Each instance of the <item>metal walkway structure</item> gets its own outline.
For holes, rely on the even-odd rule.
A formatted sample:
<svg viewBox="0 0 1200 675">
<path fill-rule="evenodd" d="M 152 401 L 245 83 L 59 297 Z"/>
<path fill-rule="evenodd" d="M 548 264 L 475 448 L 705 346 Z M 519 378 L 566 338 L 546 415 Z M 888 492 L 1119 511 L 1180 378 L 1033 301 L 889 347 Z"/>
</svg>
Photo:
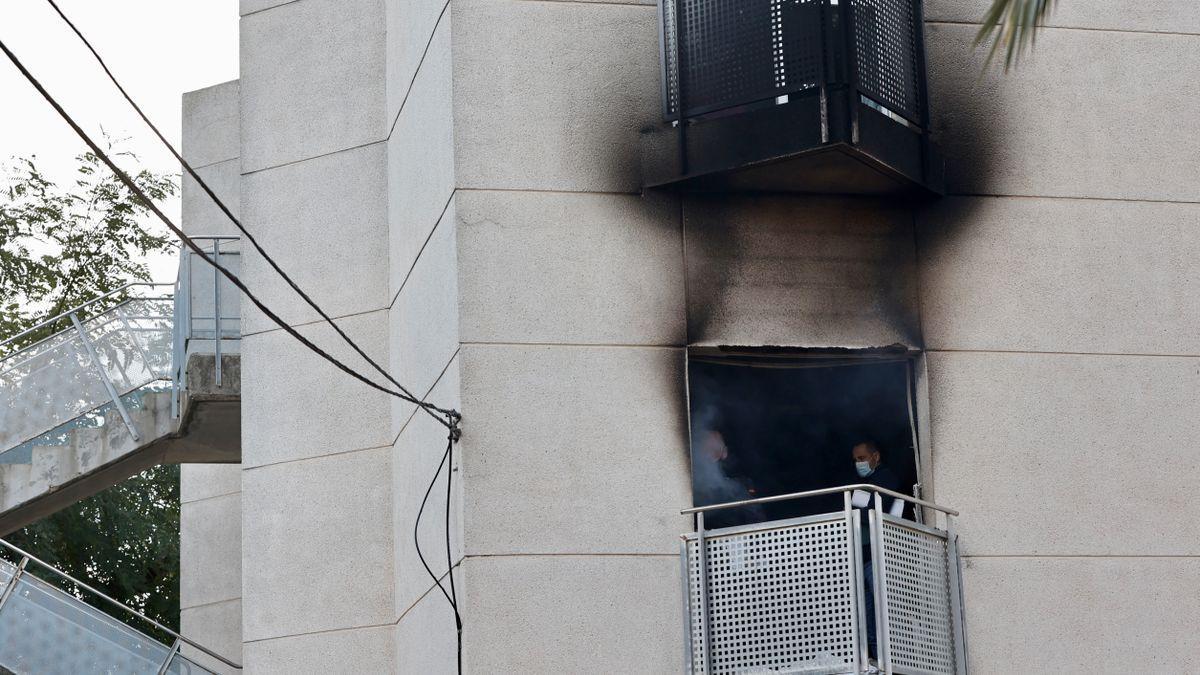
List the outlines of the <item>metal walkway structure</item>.
<svg viewBox="0 0 1200 675">
<path fill-rule="evenodd" d="M 51 318 L 0 344 L 0 353 L 21 346 L 0 360 L 0 536 L 158 464 L 188 462 L 240 462 L 240 320 L 237 294 L 210 270 L 193 267 L 190 253 L 181 258 L 178 280 L 173 284 L 130 284 Z M 230 237 L 206 237 L 225 264 L 237 268 L 240 258 Z"/>
</svg>

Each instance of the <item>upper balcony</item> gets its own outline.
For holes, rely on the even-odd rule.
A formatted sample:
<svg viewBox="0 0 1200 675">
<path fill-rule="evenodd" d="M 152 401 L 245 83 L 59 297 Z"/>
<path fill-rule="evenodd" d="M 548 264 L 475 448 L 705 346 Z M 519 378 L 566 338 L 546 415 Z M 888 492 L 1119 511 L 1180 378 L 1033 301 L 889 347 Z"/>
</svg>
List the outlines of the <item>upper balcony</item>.
<svg viewBox="0 0 1200 675">
<path fill-rule="evenodd" d="M 192 254 L 184 252 L 175 284 L 131 284 L 55 316 L 0 345 L 23 347 L 0 360 L 0 533 L 11 531 L 158 463 L 186 462 L 236 462 L 240 460 L 239 295 L 232 285 L 208 268 L 193 264 Z M 236 271 L 240 257 L 235 242 L 228 237 L 199 238 Z"/>
<path fill-rule="evenodd" d="M 683 513 L 694 514 L 697 531 L 684 535 L 681 548 L 687 673 L 782 673 L 829 674 L 881 672 L 920 675 L 953 675 L 967 672 L 959 562 L 953 510 L 871 485 L 848 486 L 692 508 Z M 705 528 L 705 513 L 771 502 L 818 497 L 841 493 L 843 510 L 809 516 L 709 530 Z M 902 518 L 905 502 L 912 504 L 924 523 Z M 884 510 L 884 502 L 893 500 L 891 508 Z M 940 517 L 945 527 L 934 527 Z"/>
<path fill-rule="evenodd" d="M 943 191 L 943 164 L 930 139 L 921 0 L 659 0 L 664 124 L 643 133 L 644 187 L 702 191 L 783 192 L 935 196 Z"/>
</svg>

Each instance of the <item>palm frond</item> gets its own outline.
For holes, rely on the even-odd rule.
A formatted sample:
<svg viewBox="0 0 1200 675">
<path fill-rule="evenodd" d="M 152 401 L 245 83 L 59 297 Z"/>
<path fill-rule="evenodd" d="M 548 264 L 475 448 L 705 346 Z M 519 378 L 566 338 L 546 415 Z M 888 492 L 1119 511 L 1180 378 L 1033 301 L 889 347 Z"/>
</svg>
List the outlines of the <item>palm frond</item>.
<svg viewBox="0 0 1200 675">
<path fill-rule="evenodd" d="M 1003 51 L 1006 72 L 1012 67 L 1023 53 L 1035 43 L 1037 31 L 1053 7 L 1055 0 L 994 0 L 984 17 L 975 41 L 977 45 L 991 41 L 991 46 L 988 57 L 989 65 L 997 54 Z"/>
</svg>

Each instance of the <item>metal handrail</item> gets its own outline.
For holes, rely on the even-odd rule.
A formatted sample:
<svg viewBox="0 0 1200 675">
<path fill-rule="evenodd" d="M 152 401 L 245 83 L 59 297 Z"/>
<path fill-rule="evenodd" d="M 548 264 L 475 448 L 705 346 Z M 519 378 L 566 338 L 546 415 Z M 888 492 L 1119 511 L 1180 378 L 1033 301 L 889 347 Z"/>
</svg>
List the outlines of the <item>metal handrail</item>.
<svg viewBox="0 0 1200 675">
<path fill-rule="evenodd" d="M 6 345 L 65 318 L 70 320 L 71 326 L 15 351 L 0 360 L 0 374 L 7 373 L 42 355 L 37 351 L 48 344 L 52 350 L 61 348 L 62 344 L 54 342 L 74 332 L 88 355 L 95 376 L 102 385 L 133 439 L 139 442 L 140 436 L 124 403 L 108 372 L 102 366 L 95 345 L 83 323 L 99 319 L 101 328 L 114 322 L 108 315 L 116 314 L 121 321 L 126 321 L 121 309 L 135 302 L 173 301 L 173 295 L 157 295 L 133 296 L 83 320 L 78 316 L 82 311 L 95 306 L 104 301 L 127 293 L 134 288 L 147 288 L 152 289 L 172 285 L 167 283 L 135 282 L 120 287 L 43 321 L 0 344 Z M 56 422 L 48 429 L 43 429 L 22 441 L 27 442 L 60 425 L 64 420 L 50 420 Z M 77 417 L 103 405 L 96 401 L 89 401 L 95 405 L 83 411 L 76 412 Z M 32 372 L 39 372 L 44 368 L 37 368 Z M 121 367 L 123 375 L 128 376 Z"/>
<path fill-rule="evenodd" d="M 877 493 L 929 508 L 953 516 L 959 516 L 958 511 L 915 497 L 870 484 L 853 484 L 843 486 L 757 498 L 689 508 L 681 510 L 682 514 L 687 515 L 725 509 L 826 495 L 843 493 L 859 490 Z"/>
<path fill-rule="evenodd" d="M 211 319 L 213 324 L 214 374 L 214 385 L 222 387 L 222 341 L 226 339 L 223 335 L 222 323 L 226 321 L 238 321 L 241 316 L 223 317 L 221 296 L 224 280 L 217 269 L 213 268 L 212 293 L 213 317 L 198 317 L 193 314 L 192 303 L 192 281 L 193 277 L 192 262 L 193 251 L 180 249 L 180 260 L 174 284 L 176 301 L 175 312 L 172 375 L 173 388 L 171 407 L 172 417 L 178 418 L 181 412 L 181 395 L 187 384 L 186 364 L 188 353 L 188 344 L 193 338 L 193 322 L 198 319 Z M 241 237 L 232 235 L 194 235 L 192 240 L 212 242 L 211 254 L 213 260 L 219 261 L 222 255 L 242 256 L 240 250 L 221 252 L 221 242 L 237 242 Z"/>
<path fill-rule="evenodd" d="M 113 290 L 59 314 L 0 342 L 1 348 L 41 328 L 67 317 L 103 300 L 126 291 L 131 288 L 140 286 L 147 287 L 173 286 L 173 284 L 164 282 L 134 282 Z M 65 329 L 30 346 L 35 346 L 40 343 L 70 329 Z M 166 299 L 164 298 L 143 298 L 147 299 Z M 24 351 L 27 347 L 19 351 Z"/>
<path fill-rule="evenodd" d="M 26 569 L 28 562 L 32 562 L 66 580 L 144 621 L 174 638 L 194 648 L 232 668 L 241 670 L 242 666 L 197 643 L 123 603 L 58 569 L 48 563 L 0 538 L 0 545 L 21 556 L 22 561 L 18 567 L 22 570 Z M 8 582 L 10 587 L 15 585 L 19 575 L 15 574 Z"/>
<path fill-rule="evenodd" d="M 62 330 L 34 343 L 0 358 L 0 373 L 6 372 L 29 361 L 28 360 L 16 363 L 10 363 L 16 358 L 52 339 L 73 331 L 73 326 Z M 91 316 L 83 321 L 92 322 L 114 312 L 118 311 L 134 302 L 149 300 L 173 300 L 172 294 L 152 297 L 134 297 L 108 308 L 104 313 Z M 143 315 L 137 318 L 165 320 L 174 317 L 162 315 Z M 122 319 L 118 318 L 110 318 L 100 324 L 91 326 L 95 330 Z M 129 332 L 152 332 L 158 329 L 128 328 Z M 36 355 L 28 358 L 36 358 Z"/>
</svg>

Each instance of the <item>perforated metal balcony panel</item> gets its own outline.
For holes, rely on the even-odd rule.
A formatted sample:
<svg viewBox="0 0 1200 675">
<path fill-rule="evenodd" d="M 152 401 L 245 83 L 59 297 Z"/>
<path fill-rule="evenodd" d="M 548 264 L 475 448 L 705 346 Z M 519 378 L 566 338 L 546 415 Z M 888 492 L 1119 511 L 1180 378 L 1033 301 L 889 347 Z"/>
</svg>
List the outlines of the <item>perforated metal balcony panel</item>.
<svg viewBox="0 0 1200 675">
<path fill-rule="evenodd" d="M 943 191 L 942 160 L 929 138 L 920 0 L 660 0 L 663 123 L 642 133 L 644 187 L 699 191 L 790 192 L 833 194 L 870 194 L 937 195 Z"/>
</svg>

